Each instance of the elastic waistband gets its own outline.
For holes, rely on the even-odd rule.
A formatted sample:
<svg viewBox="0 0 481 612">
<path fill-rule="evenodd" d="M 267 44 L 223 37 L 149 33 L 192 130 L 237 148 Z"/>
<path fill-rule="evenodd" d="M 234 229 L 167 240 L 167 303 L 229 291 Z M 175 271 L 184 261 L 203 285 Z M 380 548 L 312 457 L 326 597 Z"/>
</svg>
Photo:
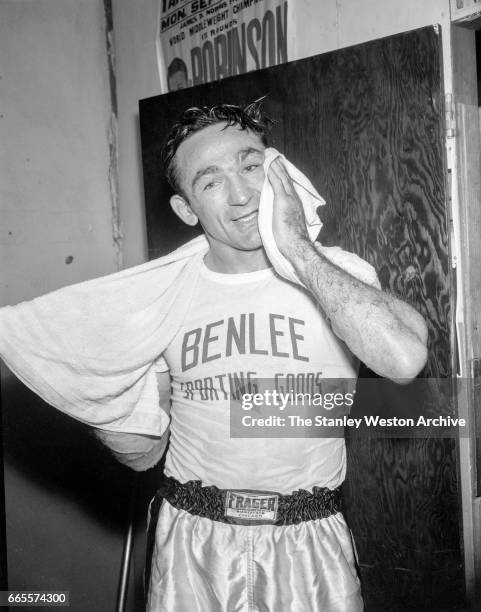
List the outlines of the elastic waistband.
<svg viewBox="0 0 481 612">
<path fill-rule="evenodd" d="M 170 477 L 165 477 L 155 496 L 166 500 L 174 507 L 194 515 L 229 524 L 256 525 L 256 524 L 287 525 L 297 524 L 304 521 L 325 518 L 341 511 L 342 498 L 340 489 L 314 487 L 312 493 L 302 489 L 285 496 L 277 492 L 230 489 L 219 489 L 214 486 L 202 486 L 201 481 L 190 481 L 184 484 Z"/>
</svg>

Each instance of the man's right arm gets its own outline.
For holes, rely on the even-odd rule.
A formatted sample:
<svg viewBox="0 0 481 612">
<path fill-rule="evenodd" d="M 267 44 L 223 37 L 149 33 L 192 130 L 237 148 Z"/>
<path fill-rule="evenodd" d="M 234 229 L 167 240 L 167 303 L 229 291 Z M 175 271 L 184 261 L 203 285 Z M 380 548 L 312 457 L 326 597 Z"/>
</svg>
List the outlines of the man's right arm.
<svg viewBox="0 0 481 612">
<path fill-rule="evenodd" d="M 144 471 L 153 467 L 159 462 L 166 449 L 169 435 L 168 428 L 161 437 L 133 434 L 95 429 L 94 432 L 96 436 L 103 444 L 109 448 L 115 458 L 123 464 L 137 471 Z M 168 371 L 166 372 L 160 372 L 156 373 L 159 393 L 159 408 L 168 414 L 170 413 L 171 388 L 170 375 Z"/>
</svg>

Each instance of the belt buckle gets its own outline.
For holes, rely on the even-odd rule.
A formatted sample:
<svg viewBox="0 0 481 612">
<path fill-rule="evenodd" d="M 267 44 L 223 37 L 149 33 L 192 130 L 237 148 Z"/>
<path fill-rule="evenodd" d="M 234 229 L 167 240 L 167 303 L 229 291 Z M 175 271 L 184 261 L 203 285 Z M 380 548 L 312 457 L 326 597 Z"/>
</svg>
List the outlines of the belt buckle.
<svg viewBox="0 0 481 612">
<path fill-rule="evenodd" d="M 230 518 L 241 524 L 253 524 L 257 522 L 275 522 L 277 519 L 279 494 L 271 492 L 244 490 L 227 490 L 226 494 L 225 509 L 225 516 Z"/>
</svg>

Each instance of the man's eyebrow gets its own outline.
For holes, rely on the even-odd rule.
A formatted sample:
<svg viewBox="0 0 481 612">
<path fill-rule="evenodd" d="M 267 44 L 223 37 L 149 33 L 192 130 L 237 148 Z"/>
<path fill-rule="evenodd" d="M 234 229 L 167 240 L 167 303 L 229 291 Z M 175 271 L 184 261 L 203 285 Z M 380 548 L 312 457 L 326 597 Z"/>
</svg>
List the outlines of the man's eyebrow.
<svg viewBox="0 0 481 612">
<path fill-rule="evenodd" d="M 264 155 L 264 151 L 257 149 L 253 147 L 248 147 L 248 148 L 240 150 L 238 154 L 240 159 L 240 161 L 245 161 L 244 160 L 248 155 L 253 154 L 257 154 Z"/>
<path fill-rule="evenodd" d="M 192 188 L 193 188 L 199 179 L 203 176 L 207 174 L 212 174 L 219 171 L 219 167 L 214 165 L 212 165 L 198 170 L 195 175 L 192 181 Z"/>
</svg>

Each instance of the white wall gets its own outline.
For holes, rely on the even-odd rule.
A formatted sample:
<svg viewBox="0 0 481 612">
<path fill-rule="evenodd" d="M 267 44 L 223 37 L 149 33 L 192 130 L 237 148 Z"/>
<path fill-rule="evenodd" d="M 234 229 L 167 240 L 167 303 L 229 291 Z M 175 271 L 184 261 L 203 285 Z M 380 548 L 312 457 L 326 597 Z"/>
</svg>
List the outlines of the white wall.
<svg viewBox="0 0 481 612">
<path fill-rule="evenodd" d="M 449 0 L 291 0 L 298 9 L 298 18 L 295 31 L 290 30 L 292 36 L 289 40 L 290 59 L 298 59 L 410 30 L 432 24 L 448 24 L 450 16 L 449 7 Z"/>
<path fill-rule="evenodd" d="M 115 270 L 116 262 L 112 241 L 109 185 L 108 181 L 109 159 L 107 132 L 110 113 L 103 7 L 102 0 L 3 0 L 0 4 L 0 49 L 2 102 L 0 122 L 0 216 L 0 256 L 2 262 L 0 304 L 12 303 L 35 296 L 58 287 Z M 69 256 L 74 258 L 70 264 L 65 262 Z"/>
<path fill-rule="evenodd" d="M 146 249 L 143 191 L 138 143 L 138 100 L 162 93 L 157 72 L 155 44 L 157 9 L 157 0 L 113 0 L 119 107 L 120 199 L 120 214 L 124 234 L 123 253 L 125 267 L 144 261 Z M 295 60 L 355 44 L 432 24 L 449 25 L 449 0 L 287 0 L 297 9 L 295 26 L 289 23 L 288 38 L 289 59 Z"/>
<path fill-rule="evenodd" d="M 103 0 L 1 0 L 0 5 L 0 305 L 28 299 L 58 287 L 117 270 L 116 253 L 112 240 L 108 129 L 111 111 Z M 103 611 L 114 609 L 122 545 L 118 522 L 105 511 L 113 488 L 107 477 L 109 464 L 105 457 L 93 465 L 92 444 L 86 431 L 27 392 L 13 376 L 3 370 L 2 390 L 3 432 L 6 461 L 5 482 L 9 587 L 13 588 L 70 589 L 71 610 Z M 120 482 L 116 465 L 109 468 Z"/>
<path fill-rule="evenodd" d="M 161 93 L 158 76 L 155 49 L 156 21 L 157 12 L 156 0 L 112 0 L 115 38 L 119 137 L 119 200 L 121 228 L 124 237 L 122 251 L 124 268 L 145 261 L 147 252 L 140 145 L 138 113 L 138 100 Z"/>
</svg>

